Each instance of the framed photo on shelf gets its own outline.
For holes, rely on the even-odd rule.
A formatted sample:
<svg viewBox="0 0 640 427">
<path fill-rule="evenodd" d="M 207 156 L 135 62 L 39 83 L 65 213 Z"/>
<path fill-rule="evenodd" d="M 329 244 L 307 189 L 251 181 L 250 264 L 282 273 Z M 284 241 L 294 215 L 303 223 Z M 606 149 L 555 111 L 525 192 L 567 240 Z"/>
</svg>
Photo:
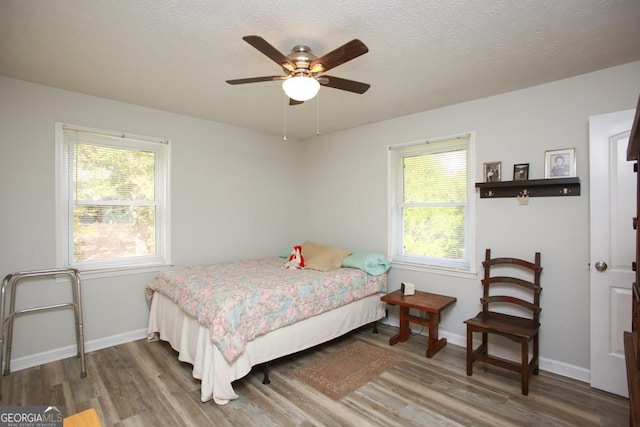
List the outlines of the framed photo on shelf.
<svg viewBox="0 0 640 427">
<path fill-rule="evenodd" d="M 545 151 L 545 178 L 548 179 L 574 177 L 576 176 L 576 167 L 575 148 L 564 148 L 566 149 L 549 150 Z"/>
<path fill-rule="evenodd" d="M 483 171 L 485 182 L 497 182 L 501 181 L 501 162 L 500 161 L 496 162 L 485 162 L 483 165 Z"/>
<path fill-rule="evenodd" d="M 516 181 L 528 180 L 529 178 L 529 163 L 523 163 L 521 164 L 516 164 L 514 165 L 513 176 L 513 180 Z"/>
</svg>

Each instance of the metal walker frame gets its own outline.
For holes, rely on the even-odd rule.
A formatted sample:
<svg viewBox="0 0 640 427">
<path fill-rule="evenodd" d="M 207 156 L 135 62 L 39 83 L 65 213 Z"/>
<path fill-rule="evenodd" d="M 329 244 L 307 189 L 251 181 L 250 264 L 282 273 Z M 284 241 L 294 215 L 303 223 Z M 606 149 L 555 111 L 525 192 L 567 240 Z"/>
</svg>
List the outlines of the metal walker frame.
<svg viewBox="0 0 640 427">
<path fill-rule="evenodd" d="M 75 319 L 76 338 L 79 358 L 81 362 L 81 378 L 86 377 L 84 338 L 81 295 L 81 283 L 79 271 L 73 268 L 62 268 L 58 269 L 38 270 L 12 273 L 5 276 L 0 289 L 0 318 L 2 323 L 0 327 L 0 370 L 3 366 L 3 358 L 5 361 L 3 373 L 0 377 L 0 401 L 2 397 L 2 377 L 10 374 L 11 351 L 13 332 L 13 319 L 19 315 L 65 308 L 73 308 Z M 16 292 L 17 286 L 22 279 L 41 276 L 55 276 L 58 275 L 66 275 L 71 279 L 73 302 L 65 303 L 15 310 Z M 10 303 L 9 312 L 5 315 L 7 291 L 10 296 Z M 5 323 L 7 327 L 6 346 L 4 340 Z"/>
</svg>

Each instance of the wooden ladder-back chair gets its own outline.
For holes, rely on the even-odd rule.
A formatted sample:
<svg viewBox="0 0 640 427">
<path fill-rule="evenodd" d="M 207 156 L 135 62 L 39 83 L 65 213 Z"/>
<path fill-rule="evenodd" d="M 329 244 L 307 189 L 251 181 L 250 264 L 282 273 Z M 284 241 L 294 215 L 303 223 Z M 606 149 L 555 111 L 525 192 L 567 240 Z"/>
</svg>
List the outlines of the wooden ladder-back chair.
<svg viewBox="0 0 640 427">
<path fill-rule="evenodd" d="M 536 251 L 534 263 L 515 258 L 491 258 L 491 249 L 486 249 L 485 261 L 483 261 L 484 277 L 481 282 L 483 286 L 482 309 L 475 317 L 464 321 L 467 325 L 467 375 L 471 376 L 473 372 L 473 361 L 479 361 L 495 365 L 521 374 L 522 395 L 528 395 L 529 382 L 530 376 L 538 374 L 539 331 L 540 297 L 541 292 L 540 277 L 542 270 L 540 263 L 540 253 Z M 521 344 L 521 363 L 490 355 L 488 349 L 488 334 L 497 334 Z M 495 275 L 495 267 L 508 267 L 515 268 L 520 267 L 534 274 L 532 282 L 517 277 L 501 276 Z M 531 317 L 518 316 L 494 311 L 499 306 L 511 305 L 518 305 L 523 311 L 531 313 Z M 495 295 L 498 289 L 503 293 L 508 293 L 505 287 L 520 288 L 518 296 L 510 295 Z M 482 343 L 474 351 L 472 342 L 474 333 L 482 333 Z M 531 292 L 531 302 L 519 297 L 523 289 Z M 529 345 L 532 341 L 532 357 L 529 362 Z"/>
</svg>

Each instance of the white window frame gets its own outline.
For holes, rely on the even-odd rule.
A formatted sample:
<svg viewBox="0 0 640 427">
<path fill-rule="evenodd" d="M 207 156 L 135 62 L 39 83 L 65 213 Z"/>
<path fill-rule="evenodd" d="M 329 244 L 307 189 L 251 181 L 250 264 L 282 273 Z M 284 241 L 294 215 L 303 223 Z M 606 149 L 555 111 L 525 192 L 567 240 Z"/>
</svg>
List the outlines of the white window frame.
<svg viewBox="0 0 640 427">
<path fill-rule="evenodd" d="M 476 237 L 475 214 L 476 210 L 475 183 L 475 132 L 467 132 L 448 136 L 398 144 L 388 146 L 388 190 L 389 224 L 388 251 L 394 267 L 404 269 L 441 274 L 461 276 L 475 276 L 477 272 L 476 261 Z M 435 143 L 442 143 L 459 139 L 468 139 L 467 158 L 467 218 L 466 222 L 468 229 L 466 236 L 465 248 L 466 258 L 464 262 L 440 258 L 432 258 L 403 255 L 402 247 L 403 229 L 402 200 L 403 184 L 403 169 L 401 165 L 402 159 L 403 148 Z"/>
<path fill-rule="evenodd" d="M 164 139 L 93 128 L 58 122 L 55 125 L 55 157 L 56 211 L 56 263 L 58 267 L 73 267 L 85 272 L 91 272 L 125 270 L 164 266 L 171 265 L 170 236 L 170 141 Z M 155 239 L 156 244 L 155 255 L 143 257 L 133 257 L 111 260 L 73 262 L 73 201 L 70 195 L 70 189 L 72 185 L 72 178 L 64 164 L 66 145 L 64 139 L 65 130 L 70 130 L 94 134 L 101 139 L 112 139 L 107 145 L 132 149 L 142 149 L 156 153 L 155 181 L 156 233 Z"/>
</svg>

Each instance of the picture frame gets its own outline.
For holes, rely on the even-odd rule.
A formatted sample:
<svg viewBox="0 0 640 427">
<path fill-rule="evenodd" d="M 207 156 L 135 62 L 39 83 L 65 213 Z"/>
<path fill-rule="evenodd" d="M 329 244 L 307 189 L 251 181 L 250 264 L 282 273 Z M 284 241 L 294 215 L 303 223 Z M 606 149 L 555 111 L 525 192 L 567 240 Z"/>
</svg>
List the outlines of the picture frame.
<svg viewBox="0 0 640 427">
<path fill-rule="evenodd" d="M 529 163 L 523 163 L 519 164 L 514 164 L 513 175 L 513 181 L 517 181 L 528 180 L 529 178 Z"/>
<path fill-rule="evenodd" d="M 483 165 L 483 173 L 485 182 L 497 182 L 501 181 L 502 176 L 501 169 L 501 164 L 500 160 L 495 162 L 485 162 Z"/>
<path fill-rule="evenodd" d="M 575 148 L 565 148 L 561 149 L 549 150 L 545 151 L 545 179 L 551 179 L 572 177 L 576 177 L 576 152 Z"/>
</svg>

